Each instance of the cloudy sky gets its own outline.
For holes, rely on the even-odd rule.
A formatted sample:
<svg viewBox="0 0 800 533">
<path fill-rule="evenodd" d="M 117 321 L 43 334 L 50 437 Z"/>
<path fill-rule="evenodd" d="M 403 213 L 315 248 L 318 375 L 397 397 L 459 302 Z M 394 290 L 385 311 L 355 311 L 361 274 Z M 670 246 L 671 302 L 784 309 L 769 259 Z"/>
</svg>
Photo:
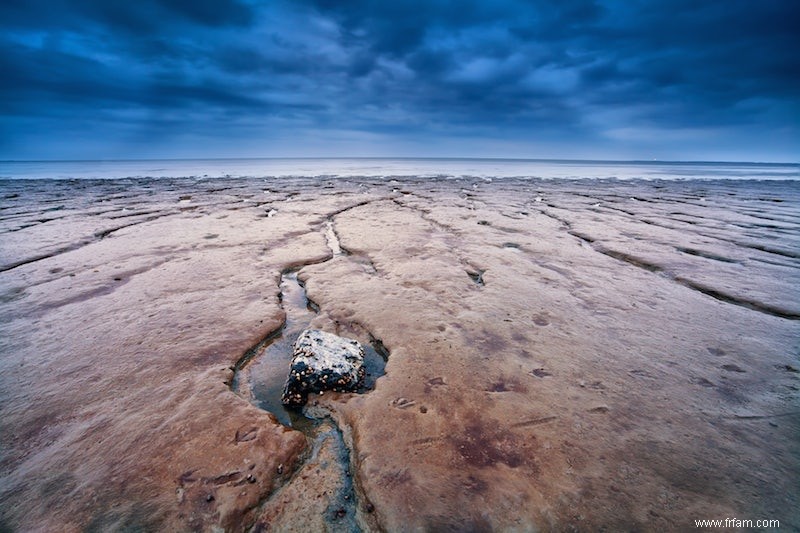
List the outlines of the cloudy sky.
<svg viewBox="0 0 800 533">
<path fill-rule="evenodd" d="M 800 148 L 800 3 L 795 0 L 560 0 L 376 0 L 308 0 L 260 2 L 245 0 L 3 0 L 0 4 L 0 159 L 63 159 L 318 156 L 406 156 L 797 161 Z"/>
</svg>

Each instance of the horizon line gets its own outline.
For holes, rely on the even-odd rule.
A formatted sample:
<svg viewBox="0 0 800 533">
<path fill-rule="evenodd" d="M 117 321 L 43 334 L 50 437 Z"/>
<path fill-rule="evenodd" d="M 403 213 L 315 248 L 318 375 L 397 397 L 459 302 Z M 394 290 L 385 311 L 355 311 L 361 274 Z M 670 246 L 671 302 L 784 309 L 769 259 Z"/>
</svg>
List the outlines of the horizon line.
<svg viewBox="0 0 800 533">
<path fill-rule="evenodd" d="M 258 157 L 189 157 L 167 158 L 114 158 L 92 159 L 0 159 L 0 164 L 7 163 L 85 163 L 112 162 L 183 161 L 230 161 L 253 160 L 267 161 L 286 160 L 404 160 L 411 161 L 415 160 L 428 161 L 486 161 L 546 162 L 557 163 L 572 162 L 576 163 L 669 164 L 727 164 L 750 165 L 800 165 L 800 161 L 741 161 L 707 160 L 628 159 L 584 159 L 562 158 L 486 157 L 430 156 L 421 157 L 409 156 L 260 156 Z"/>
</svg>

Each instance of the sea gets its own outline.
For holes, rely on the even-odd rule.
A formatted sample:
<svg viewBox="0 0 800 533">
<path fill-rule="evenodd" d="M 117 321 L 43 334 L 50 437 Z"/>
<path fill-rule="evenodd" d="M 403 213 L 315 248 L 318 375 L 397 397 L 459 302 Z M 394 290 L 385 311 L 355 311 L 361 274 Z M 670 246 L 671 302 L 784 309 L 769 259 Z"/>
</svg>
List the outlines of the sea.
<svg viewBox="0 0 800 533">
<path fill-rule="evenodd" d="M 245 158 L 237 159 L 85 160 L 55 161 L 0 161 L 0 179 L 112 179 L 135 178 L 183 178 L 208 179 L 228 177 L 243 178 L 318 177 L 330 178 L 343 177 L 396 178 L 403 177 L 424 177 L 444 179 L 476 178 L 586 179 L 637 180 L 800 180 L 800 163 L 722 162 L 640 161 L 525 159 L 415 158 Z"/>
</svg>

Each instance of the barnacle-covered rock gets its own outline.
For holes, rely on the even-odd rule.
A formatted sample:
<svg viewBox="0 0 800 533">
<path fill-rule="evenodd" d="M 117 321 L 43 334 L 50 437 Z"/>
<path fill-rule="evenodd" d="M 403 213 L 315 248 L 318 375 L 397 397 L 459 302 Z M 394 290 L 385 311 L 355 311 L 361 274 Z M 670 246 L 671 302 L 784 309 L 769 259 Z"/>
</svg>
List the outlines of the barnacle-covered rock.
<svg viewBox="0 0 800 533">
<path fill-rule="evenodd" d="M 365 373 L 363 364 L 365 355 L 362 347 L 358 341 L 342 337 L 319 330 L 308 329 L 301 333 L 294 345 L 291 367 L 282 397 L 282 404 L 289 406 L 305 405 L 309 393 L 329 390 L 339 392 L 356 390 L 362 381 Z"/>
</svg>

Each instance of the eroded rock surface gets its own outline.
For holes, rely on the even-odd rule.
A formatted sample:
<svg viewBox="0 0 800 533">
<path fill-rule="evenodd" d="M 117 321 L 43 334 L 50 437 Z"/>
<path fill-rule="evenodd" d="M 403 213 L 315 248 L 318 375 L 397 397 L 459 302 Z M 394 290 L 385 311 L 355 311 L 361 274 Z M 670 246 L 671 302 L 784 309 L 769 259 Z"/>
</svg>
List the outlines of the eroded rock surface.
<svg viewBox="0 0 800 533">
<path fill-rule="evenodd" d="M 794 182 L 605 182 L 454 179 L 400 179 L 261 179 L 2 182 L 0 200 L 0 529 L 52 531 L 119 530 L 228 531 L 314 529 L 411 530 L 680 530 L 694 528 L 694 518 L 778 518 L 783 529 L 799 529 L 800 427 L 798 339 L 800 335 L 800 187 Z M 331 417 L 317 441 L 286 427 L 230 390 L 233 365 L 281 328 L 285 317 L 278 295 L 281 273 L 294 269 L 319 310 L 309 327 L 338 333 L 369 332 L 391 352 L 384 374 L 366 394 L 332 393 L 310 396 L 309 407 Z M 325 519 L 292 522 L 302 511 Z M 347 452 L 348 468 L 329 461 Z M 338 252 L 327 245 L 333 234 L 341 245 Z"/>
<path fill-rule="evenodd" d="M 319 330 L 310 329 L 302 332 L 294 344 L 291 366 L 282 397 L 283 405 L 300 406 L 305 404 L 309 393 L 321 393 L 325 391 L 344 392 L 357 390 L 365 375 L 364 363 L 365 353 L 358 341 L 342 337 Z"/>
</svg>

